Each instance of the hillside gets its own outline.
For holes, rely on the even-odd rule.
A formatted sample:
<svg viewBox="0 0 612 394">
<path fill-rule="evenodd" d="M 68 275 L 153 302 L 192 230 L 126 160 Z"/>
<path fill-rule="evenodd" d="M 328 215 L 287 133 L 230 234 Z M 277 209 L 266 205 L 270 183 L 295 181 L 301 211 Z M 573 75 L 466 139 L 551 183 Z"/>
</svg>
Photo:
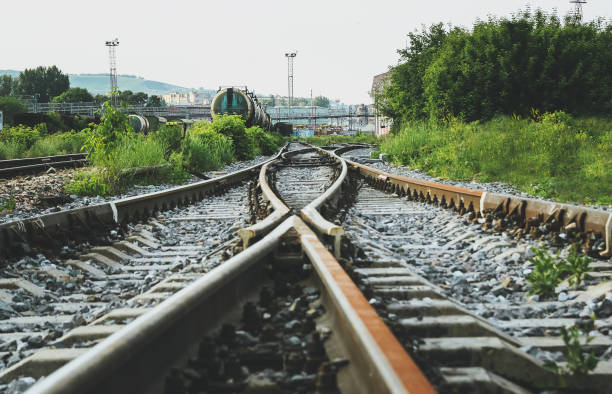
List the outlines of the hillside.
<svg viewBox="0 0 612 394">
<path fill-rule="evenodd" d="M 130 90 L 134 92 L 144 92 L 150 95 L 156 95 L 167 94 L 171 92 L 188 92 L 190 88 L 145 79 L 141 77 L 130 75 L 118 75 L 118 84 L 119 90 Z M 69 74 L 70 84 L 71 87 L 78 87 L 87 89 L 91 94 L 107 94 L 109 91 L 109 74 Z M 0 75 L 10 75 L 14 77 L 18 77 L 20 72 L 15 70 L 0 70 Z M 214 94 L 216 90 L 199 88 L 198 91 Z"/>
</svg>

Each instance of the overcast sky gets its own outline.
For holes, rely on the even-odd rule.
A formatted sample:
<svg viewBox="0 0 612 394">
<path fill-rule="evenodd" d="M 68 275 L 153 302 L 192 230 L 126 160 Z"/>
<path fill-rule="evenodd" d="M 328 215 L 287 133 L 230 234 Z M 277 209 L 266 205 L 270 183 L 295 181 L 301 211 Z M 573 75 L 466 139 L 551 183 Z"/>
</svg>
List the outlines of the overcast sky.
<svg viewBox="0 0 612 394">
<path fill-rule="evenodd" d="M 117 37 L 121 41 L 117 51 L 118 74 L 130 74 L 187 87 L 202 87 L 215 89 L 220 85 L 245 85 L 259 93 L 287 94 L 287 63 L 284 52 L 298 50 L 295 62 L 295 96 L 323 95 L 350 104 L 369 102 L 368 92 L 373 75 L 388 71 L 388 66 L 397 62 L 396 49 L 406 46 L 406 34 L 422 25 L 443 22 L 468 27 L 478 18 L 485 18 L 489 15 L 506 16 L 530 4 L 532 8 L 540 7 L 547 11 L 555 9 L 564 16 L 571 7 L 568 0 L 464 0 L 425 0 L 421 2 L 410 0 L 307 0 L 235 0 L 213 1 L 109 0 L 92 2 L 80 0 L 32 0 L 28 1 L 3 1 L 0 6 L 0 69 L 21 69 L 54 64 L 67 73 L 108 73 L 108 54 L 105 41 Z M 584 7 L 585 19 L 589 20 L 599 17 L 612 20 L 612 0 L 590 0 Z"/>
</svg>

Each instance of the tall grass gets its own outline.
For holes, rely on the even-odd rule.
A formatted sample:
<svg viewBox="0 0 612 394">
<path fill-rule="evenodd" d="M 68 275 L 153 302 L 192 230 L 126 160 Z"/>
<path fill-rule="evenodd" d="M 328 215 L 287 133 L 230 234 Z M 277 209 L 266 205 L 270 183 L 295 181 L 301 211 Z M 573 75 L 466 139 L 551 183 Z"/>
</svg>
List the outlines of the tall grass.
<svg viewBox="0 0 612 394">
<path fill-rule="evenodd" d="M 381 145 L 381 151 L 390 154 L 395 162 L 416 167 L 438 177 L 460 180 L 501 181 L 511 184 L 526 192 L 563 201 L 571 201 L 591 203 L 612 204 L 612 120 L 595 118 L 575 119 L 561 111 L 539 117 L 537 121 L 505 117 L 500 117 L 484 123 L 475 122 L 467 124 L 455 121 L 448 123 L 417 122 L 404 125 L 399 133 L 384 140 Z"/>
<path fill-rule="evenodd" d="M 222 134 L 216 132 L 207 127 L 198 127 L 197 125 L 189 131 L 182 145 L 184 162 L 187 167 L 193 170 L 200 172 L 209 171 L 218 168 L 235 160 L 234 149 L 230 138 Z"/>
<path fill-rule="evenodd" d="M 87 130 L 78 132 L 74 131 L 59 134 L 47 135 L 40 133 L 38 129 L 21 126 L 16 126 L 0 131 L 0 160 L 28 157 L 49 156 L 54 155 L 74 153 L 79 153 L 83 144 L 87 137 Z"/>
</svg>

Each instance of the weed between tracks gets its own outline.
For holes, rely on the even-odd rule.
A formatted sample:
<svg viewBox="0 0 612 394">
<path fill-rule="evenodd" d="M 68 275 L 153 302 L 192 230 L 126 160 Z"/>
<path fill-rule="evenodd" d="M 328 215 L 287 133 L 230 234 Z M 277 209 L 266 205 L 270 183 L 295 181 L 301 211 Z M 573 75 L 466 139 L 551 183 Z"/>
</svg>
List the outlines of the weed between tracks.
<svg viewBox="0 0 612 394">
<path fill-rule="evenodd" d="M 533 272 L 528 276 L 527 281 L 531 287 L 527 295 L 539 295 L 547 297 L 555 294 L 555 288 L 566 278 L 569 284 L 577 288 L 585 279 L 589 279 L 590 265 L 592 261 L 589 257 L 580 253 L 577 244 L 574 244 L 571 249 L 569 255 L 566 259 L 561 259 L 559 255 L 554 256 L 550 255 L 545 247 L 535 248 L 531 248 L 535 255 L 532 259 L 534 266 Z"/>
</svg>

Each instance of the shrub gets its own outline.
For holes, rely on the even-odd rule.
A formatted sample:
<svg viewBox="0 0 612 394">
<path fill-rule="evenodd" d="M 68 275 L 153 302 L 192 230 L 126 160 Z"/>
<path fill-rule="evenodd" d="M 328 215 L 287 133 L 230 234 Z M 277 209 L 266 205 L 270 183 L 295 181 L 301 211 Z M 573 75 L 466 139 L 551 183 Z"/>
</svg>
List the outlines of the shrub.
<svg viewBox="0 0 612 394">
<path fill-rule="evenodd" d="M 569 256 L 565 259 L 565 263 L 563 267 L 565 273 L 570 276 L 568 278 L 568 283 L 573 286 L 578 287 L 583 280 L 591 278 L 588 274 L 592 268 L 590 268 L 591 258 L 585 255 L 580 254 L 576 245 L 571 248 Z"/>
<path fill-rule="evenodd" d="M 279 147 L 276 143 L 272 135 L 261 128 L 257 126 L 254 126 L 246 129 L 246 134 L 254 147 L 255 152 L 255 156 L 264 155 L 269 155 L 273 154 L 277 151 Z"/>
<path fill-rule="evenodd" d="M 10 213 L 15 209 L 16 205 L 16 203 L 13 195 L 11 193 L 8 198 L 4 199 L 0 198 L 0 213 Z"/>
<path fill-rule="evenodd" d="M 580 337 L 585 335 L 578 327 L 571 326 L 561 328 L 561 335 L 566 348 L 567 366 L 561 367 L 553 362 L 545 366 L 562 375 L 575 377 L 586 376 L 591 371 L 595 369 L 599 362 L 599 358 L 592 352 L 586 353 L 584 347 L 590 343 L 595 338 L 590 336 L 586 336 L 584 345 L 580 343 Z"/>
<path fill-rule="evenodd" d="M 227 137 L 205 127 L 194 127 L 188 134 L 183 142 L 183 158 L 186 167 L 199 172 L 209 171 L 220 167 L 233 161 L 234 157 L 231 140 Z"/>
<path fill-rule="evenodd" d="M 52 135 L 38 139 L 26 154 L 27 156 L 32 157 L 46 156 L 62 154 L 79 153 L 88 136 L 88 130 L 84 130 L 80 132 L 74 132 L 76 131 Z"/>
<path fill-rule="evenodd" d="M 246 129 L 244 120 L 242 119 L 240 115 L 229 115 L 225 114 L 215 118 L 212 122 L 206 124 L 206 127 L 210 127 L 210 130 L 224 135 L 230 138 L 234 149 L 235 157 L 239 160 L 249 160 L 255 157 L 254 147 L 250 140 L 246 135 Z M 200 122 L 200 128 L 204 125 Z"/>
<path fill-rule="evenodd" d="M 24 126 L 16 126 L 14 127 L 6 128 L 0 131 L 0 142 L 8 142 L 17 144 L 22 145 L 26 149 L 30 148 L 36 141 L 40 136 L 40 132 L 36 129 Z"/>
<path fill-rule="evenodd" d="M 175 152 L 180 150 L 183 137 L 183 130 L 181 126 L 177 125 L 163 125 L 158 131 L 153 134 L 154 138 L 160 141 L 163 145 L 165 149 L 165 153 L 166 157 L 170 157 L 171 153 Z"/>
<path fill-rule="evenodd" d="M 101 118 L 101 122 L 91 131 L 83 149 L 90 153 L 92 160 L 104 160 L 106 155 L 113 150 L 120 139 L 132 132 L 132 128 L 128 120 L 128 116 L 115 108 L 107 101 L 103 106 L 103 110 L 104 114 Z"/>
<path fill-rule="evenodd" d="M 17 158 L 21 157 L 24 151 L 26 150 L 24 145 L 20 144 L 16 142 L 4 142 L 0 141 L 0 160 L 5 160 Z"/>
<path fill-rule="evenodd" d="M 13 97 L 0 97 L 0 110 L 3 111 L 3 114 L 5 125 L 13 125 L 15 115 L 26 112 L 25 106 L 17 99 Z"/>
<path fill-rule="evenodd" d="M 498 181 L 509 183 L 526 192 L 563 201 L 597 201 L 604 204 L 612 198 L 612 158 L 605 142 L 606 132 L 612 128 L 610 119 L 574 118 L 559 111 L 539 116 L 537 121 L 517 118 L 499 117 L 487 122 L 466 123 L 451 119 L 447 122 L 434 122 L 428 121 L 404 122 L 399 133 L 382 140 L 380 150 L 391 155 L 394 162 L 412 166 L 428 172 L 434 176 L 459 180 Z"/>
</svg>

